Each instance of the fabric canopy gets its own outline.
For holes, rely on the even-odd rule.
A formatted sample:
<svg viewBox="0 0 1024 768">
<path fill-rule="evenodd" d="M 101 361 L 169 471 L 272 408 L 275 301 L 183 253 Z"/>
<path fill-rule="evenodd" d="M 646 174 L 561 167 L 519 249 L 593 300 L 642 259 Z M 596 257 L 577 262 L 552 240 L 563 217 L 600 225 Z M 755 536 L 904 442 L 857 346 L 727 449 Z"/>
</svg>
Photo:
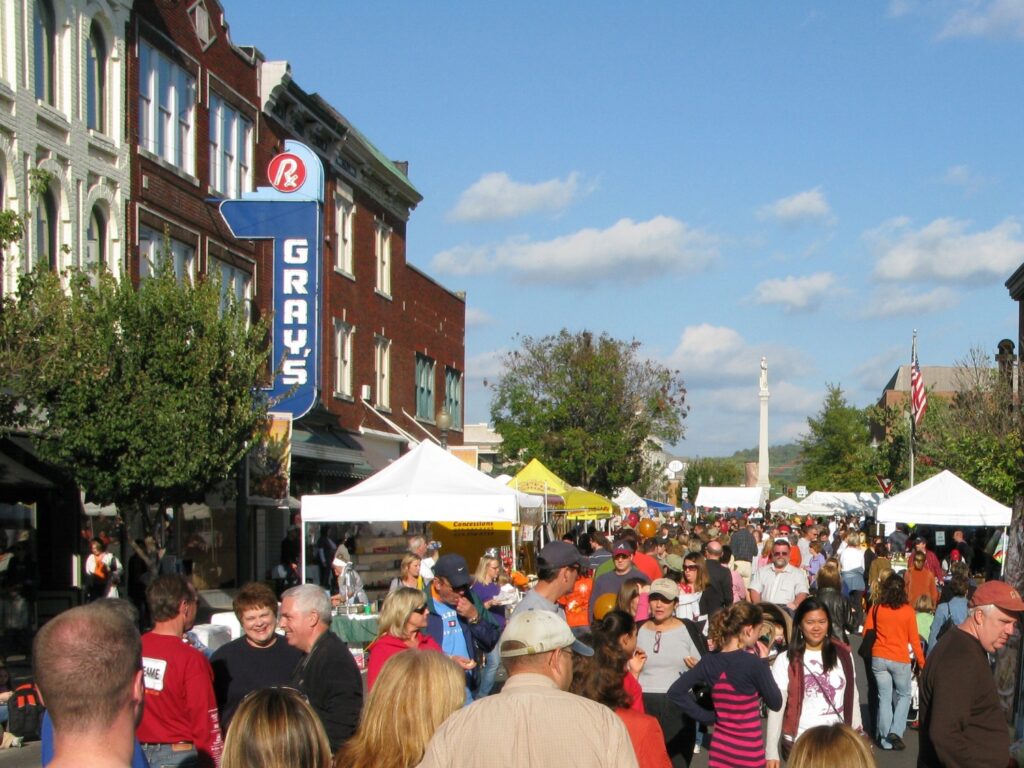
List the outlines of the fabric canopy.
<svg viewBox="0 0 1024 768">
<path fill-rule="evenodd" d="M 799 505 L 795 511 L 801 514 L 818 515 L 870 516 L 874 514 L 883 498 L 883 494 L 879 493 L 857 492 L 837 492 L 815 491 L 810 494 Z"/>
<path fill-rule="evenodd" d="M 648 506 L 644 499 L 637 494 L 629 487 L 623 487 L 613 500 L 615 504 L 624 509 L 644 509 Z"/>
<path fill-rule="evenodd" d="M 784 495 L 783 495 L 770 502 L 772 512 L 788 512 L 794 510 L 799 509 L 799 503 L 792 499 Z"/>
<path fill-rule="evenodd" d="M 882 502 L 878 507 L 877 521 L 881 523 L 911 523 L 927 525 L 982 526 L 1004 527 L 1010 525 L 1012 510 L 987 496 L 948 470 L 944 471 Z"/>
<path fill-rule="evenodd" d="M 643 499 L 646 504 L 648 509 L 653 511 L 666 513 L 675 511 L 675 507 L 669 504 L 645 498 Z"/>
<path fill-rule="evenodd" d="M 556 475 L 535 457 L 509 482 L 510 486 L 520 491 L 535 494 L 548 494 L 555 493 L 563 497 L 564 503 L 562 511 L 567 512 L 570 519 L 592 519 L 608 517 L 618 509 L 615 503 L 597 494 L 570 485 Z"/>
<path fill-rule="evenodd" d="M 457 458 L 430 441 L 424 441 L 391 464 L 349 490 L 336 494 L 303 496 L 301 500 L 301 515 L 303 522 L 380 521 L 517 522 L 517 504 L 515 492 Z"/>
<path fill-rule="evenodd" d="M 728 508 L 751 509 L 763 507 L 766 496 L 765 490 L 760 487 L 702 487 L 698 491 L 695 503 L 696 507 L 727 509 Z"/>
</svg>

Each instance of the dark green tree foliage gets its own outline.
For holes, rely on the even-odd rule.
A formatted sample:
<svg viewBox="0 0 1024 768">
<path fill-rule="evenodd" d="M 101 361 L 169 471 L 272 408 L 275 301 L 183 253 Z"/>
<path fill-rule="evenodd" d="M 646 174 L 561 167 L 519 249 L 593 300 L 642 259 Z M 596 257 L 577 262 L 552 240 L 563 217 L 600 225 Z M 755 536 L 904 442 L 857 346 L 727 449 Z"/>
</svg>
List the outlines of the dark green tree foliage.
<svg viewBox="0 0 1024 768">
<path fill-rule="evenodd" d="M 801 440 L 804 458 L 803 475 L 809 490 L 842 491 L 871 491 L 877 489 L 877 482 L 871 470 L 871 437 L 868 420 L 864 411 L 849 404 L 839 386 L 829 384 L 823 407 L 816 417 L 808 417 L 809 432 Z"/>
<path fill-rule="evenodd" d="M 691 501 L 695 500 L 698 491 L 701 486 L 723 487 L 728 486 L 739 486 L 743 484 L 745 477 L 744 461 L 734 458 L 699 458 L 689 462 L 684 477 L 684 485 L 687 489 L 688 496 Z"/>
<path fill-rule="evenodd" d="M 558 334 L 539 338 L 521 337 L 519 349 L 504 355 L 504 372 L 494 388 L 490 416 L 503 439 L 502 452 L 506 460 L 522 464 L 535 457 L 568 482 L 606 495 L 625 485 L 646 485 L 654 468 L 646 465 L 644 449 L 652 435 L 672 444 L 682 438 L 686 413 L 685 388 L 678 372 L 640 357 L 640 342 L 617 340 L 605 334 L 596 337 L 590 332 L 571 333 L 564 329 Z"/>
<path fill-rule="evenodd" d="M 26 426 L 36 431 L 40 456 L 71 473 L 90 500 L 127 506 L 155 503 L 166 505 L 200 498 L 212 485 L 225 478 L 247 450 L 251 438 L 265 417 L 267 405 L 258 388 L 266 367 L 265 324 L 246 325 L 242 307 L 235 304 L 222 311 L 219 279 L 214 275 L 193 285 L 176 281 L 169 258 L 163 258 L 154 276 L 142 281 L 137 291 L 126 278 L 119 283 L 111 275 L 70 272 L 61 277 L 43 269 L 23 277 L 16 295 L 6 300 L 0 320 L 0 378 L 9 397 L 5 426 Z"/>
</svg>

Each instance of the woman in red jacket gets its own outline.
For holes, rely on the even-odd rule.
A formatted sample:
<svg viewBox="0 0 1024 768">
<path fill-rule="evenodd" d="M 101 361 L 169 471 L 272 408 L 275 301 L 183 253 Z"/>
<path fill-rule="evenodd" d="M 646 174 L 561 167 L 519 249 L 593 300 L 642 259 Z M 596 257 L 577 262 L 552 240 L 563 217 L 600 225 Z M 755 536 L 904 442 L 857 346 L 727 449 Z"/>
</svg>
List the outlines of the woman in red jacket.
<svg viewBox="0 0 1024 768">
<path fill-rule="evenodd" d="M 423 591 L 406 587 L 401 587 L 387 596 L 382 606 L 379 618 L 379 636 L 367 649 L 369 656 L 367 668 L 367 690 L 371 689 L 384 663 L 395 654 L 408 650 L 441 650 L 436 641 L 423 631 L 427 625 L 427 606 Z"/>
<path fill-rule="evenodd" d="M 914 656 L 923 669 L 925 659 L 919 636 L 915 611 L 908 603 L 903 577 L 893 573 L 882 583 L 878 600 L 866 617 L 865 632 L 875 628 L 876 638 L 873 646 L 870 669 L 877 685 L 878 695 L 876 730 L 879 745 L 885 750 L 902 750 L 906 747 L 902 740 L 911 701 L 912 666 L 907 644 L 913 648 Z"/>
</svg>

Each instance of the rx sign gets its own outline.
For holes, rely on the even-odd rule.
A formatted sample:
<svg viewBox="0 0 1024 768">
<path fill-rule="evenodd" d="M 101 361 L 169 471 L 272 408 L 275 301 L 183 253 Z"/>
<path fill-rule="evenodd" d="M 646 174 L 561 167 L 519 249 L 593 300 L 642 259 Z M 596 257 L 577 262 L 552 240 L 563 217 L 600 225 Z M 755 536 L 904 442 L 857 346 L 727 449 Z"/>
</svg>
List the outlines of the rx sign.
<svg viewBox="0 0 1024 768">
<path fill-rule="evenodd" d="M 319 354 L 321 248 L 323 224 L 324 172 L 319 158 L 306 145 L 287 140 L 284 152 L 272 159 L 268 167 L 268 177 L 272 186 L 245 193 L 241 199 L 221 201 L 220 208 L 222 217 L 236 238 L 274 240 L 273 321 L 272 330 L 273 358 L 276 374 L 268 395 L 280 401 L 272 407 L 275 412 L 288 413 L 296 420 L 310 411 L 318 400 Z"/>
</svg>

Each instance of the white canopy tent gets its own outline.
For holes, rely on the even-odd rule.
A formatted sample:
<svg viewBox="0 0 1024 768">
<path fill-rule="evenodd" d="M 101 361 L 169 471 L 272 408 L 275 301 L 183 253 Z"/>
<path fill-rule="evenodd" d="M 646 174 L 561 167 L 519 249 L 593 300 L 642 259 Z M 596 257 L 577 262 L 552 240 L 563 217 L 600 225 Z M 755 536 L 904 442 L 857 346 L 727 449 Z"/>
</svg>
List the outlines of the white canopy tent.
<svg viewBox="0 0 1024 768">
<path fill-rule="evenodd" d="M 336 494 L 306 495 L 301 497 L 302 545 L 301 562 L 305 562 L 306 524 L 310 522 L 399 522 L 403 521 L 486 522 L 516 523 L 519 519 L 516 492 L 467 464 L 430 441 L 424 441 L 391 464 L 352 488 Z"/>
<path fill-rule="evenodd" d="M 973 526 L 1007 527 L 1011 522 L 1012 509 L 990 498 L 948 470 L 944 471 L 882 502 L 878 507 L 877 521 L 891 527 L 896 523 L 912 523 L 925 525 Z"/>
<path fill-rule="evenodd" d="M 750 487 L 706 487 L 702 486 L 698 491 L 694 505 L 697 507 L 727 509 L 727 508 L 748 509 L 763 508 L 767 495 L 766 490 L 758 486 Z"/>
<path fill-rule="evenodd" d="M 782 495 L 770 502 L 772 512 L 782 512 L 787 513 L 800 508 L 799 503 L 785 495 Z"/>
<path fill-rule="evenodd" d="M 880 493 L 858 492 L 838 492 L 816 491 L 808 495 L 798 506 L 794 511 L 798 513 L 819 516 L 841 515 L 846 516 L 869 516 L 875 513 L 884 496 Z"/>
<path fill-rule="evenodd" d="M 617 496 L 612 501 L 623 509 L 646 509 L 648 505 L 645 500 L 628 487 L 624 487 L 619 492 Z"/>
</svg>

